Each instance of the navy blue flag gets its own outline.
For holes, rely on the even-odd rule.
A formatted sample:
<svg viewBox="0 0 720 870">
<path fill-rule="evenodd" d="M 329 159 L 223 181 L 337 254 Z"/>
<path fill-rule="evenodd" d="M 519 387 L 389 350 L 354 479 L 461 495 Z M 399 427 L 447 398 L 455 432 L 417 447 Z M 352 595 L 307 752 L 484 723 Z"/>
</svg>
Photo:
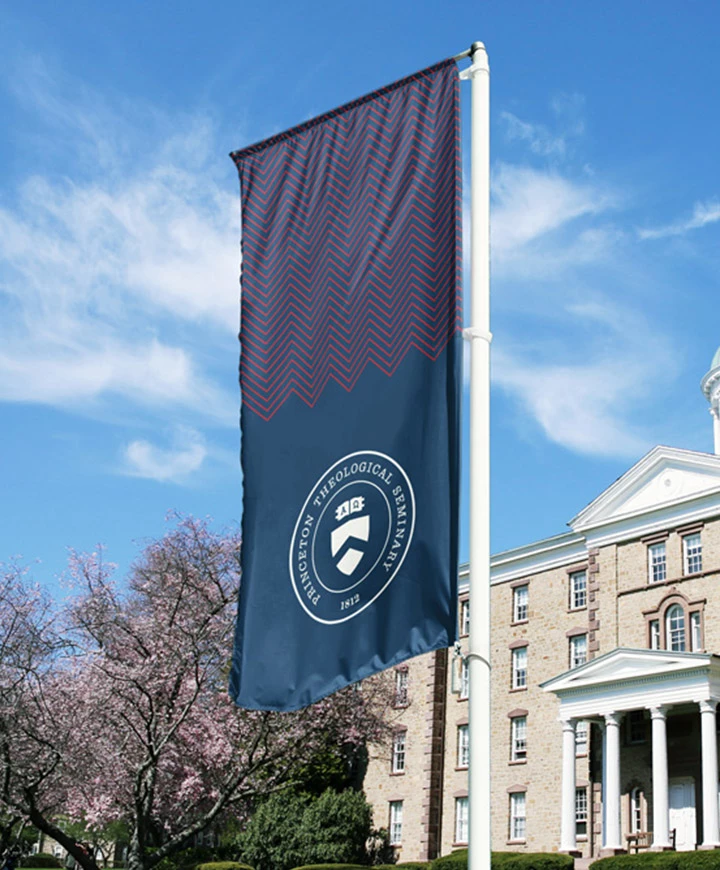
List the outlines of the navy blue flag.
<svg viewBox="0 0 720 870">
<path fill-rule="evenodd" d="M 446 61 L 279 135 L 232 154 L 240 174 L 242 211 L 241 428 L 244 483 L 242 581 L 230 690 L 239 705 L 249 709 L 295 710 L 412 656 L 454 644 L 456 634 L 460 348 L 461 200 L 458 77 L 454 61 Z"/>
</svg>

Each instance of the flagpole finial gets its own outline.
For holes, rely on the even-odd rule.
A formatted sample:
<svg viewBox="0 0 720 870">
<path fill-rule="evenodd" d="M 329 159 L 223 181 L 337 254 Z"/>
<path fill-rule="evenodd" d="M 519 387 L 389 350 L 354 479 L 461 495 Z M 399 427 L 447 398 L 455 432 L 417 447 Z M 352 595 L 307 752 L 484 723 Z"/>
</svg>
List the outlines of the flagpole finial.
<svg viewBox="0 0 720 870">
<path fill-rule="evenodd" d="M 485 44 L 481 41 L 476 41 L 472 43 L 470 51 L 471 57 L 476 51 L 481 50 L 485 50 Z"/>
</svg>

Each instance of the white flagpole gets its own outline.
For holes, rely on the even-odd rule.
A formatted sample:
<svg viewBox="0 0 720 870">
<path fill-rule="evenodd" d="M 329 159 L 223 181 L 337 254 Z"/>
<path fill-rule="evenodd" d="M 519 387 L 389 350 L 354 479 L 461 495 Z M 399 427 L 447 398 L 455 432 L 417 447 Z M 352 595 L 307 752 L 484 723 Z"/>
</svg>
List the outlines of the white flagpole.
<svg viewBox="0 0 720 870">
<path fill-rule="evenodd" d="M 489 434 L 490 350 L 489 185 L 489 65 L 484 43 L 474 42 L 470 51 L 472 64 L 463 77 L 471 78 L 471 161 L 470 326 L 464 333 L 471 341 L 470 394 L 470 510 L 469 533 L 469 594 L 471 611 L 468 660 L 469 676 L 469 870 L 490 870 L 491 852 L 491 787 L 490 783 L 491 737 L 490 703 L 491 699 L 490 666 L 490 487 Z"/>
</svg>

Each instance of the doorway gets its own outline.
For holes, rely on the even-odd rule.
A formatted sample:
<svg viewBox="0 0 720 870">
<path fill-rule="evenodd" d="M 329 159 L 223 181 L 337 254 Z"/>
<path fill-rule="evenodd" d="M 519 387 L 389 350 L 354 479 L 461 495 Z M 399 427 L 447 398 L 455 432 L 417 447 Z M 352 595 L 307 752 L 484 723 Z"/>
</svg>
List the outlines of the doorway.
<svg viewBox="0 0 720 870">
<path fill-rule="evenodd" d="M 690 851 L 696 848 L 697 841 L 696 818 L 695 791 L 694 779 L 690 777 L 670 779 L 669 784 L 669 830 L 676 830 L 675 846 L 677 851 Z"/>
</svg>

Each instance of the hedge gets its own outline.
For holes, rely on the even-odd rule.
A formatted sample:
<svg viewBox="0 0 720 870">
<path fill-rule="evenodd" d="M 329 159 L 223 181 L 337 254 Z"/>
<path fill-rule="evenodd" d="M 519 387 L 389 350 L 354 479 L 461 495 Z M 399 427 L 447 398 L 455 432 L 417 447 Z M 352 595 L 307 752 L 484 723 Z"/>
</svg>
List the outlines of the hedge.
<svg viewBox="0 0 720 870">
<path fill-rule="evenodd" d="M 493 852 L 491 856 L 491 870 L 572 870 L 574 863 L 573 858 L 567 855 L 554 853 Z M 464 849 L 449 854 L 432 862 L 430 870 L 467 870 L 468 864 L 468 850 Z"/>
<path fill-rule="evenodd" d="M 19 862 L 20 867 L 33 868 L 57 868 L 61 867 L 61 863 L 54 855 L 47 853 L 37 853 L 39 854 L 23 856 Z"/>
<path fill-rule="evenodd" d="M 252 870 L 254 869 L 245 864 L 234 861 L 217 861 L 213 862 L 207 862 L 198 864 L 196 870 Z"/>
<path fill-rule="evenodd" d="M 404 862 L 396 864 L 391 864 L 375 865 L 367 870 L 398 870 L 398 868 L 404 868 L 404 870 L 430 870 L 430 862 Z"/>
<path fill-rule="evenodd" d="M 366 865 L 342 864 L 318 864 L 316 865 L 304 865 L 293 870 L 370 870 Z"/>
<path fill-rule="evenodd" d="M 647 870 L 696 870 L 720 870 L 720 852 L 714 851 L 675 852 L 648 852 L 635 855 L 621 855 L 602 859 L 593 863 L 592 870 Z"/>
</svg>

